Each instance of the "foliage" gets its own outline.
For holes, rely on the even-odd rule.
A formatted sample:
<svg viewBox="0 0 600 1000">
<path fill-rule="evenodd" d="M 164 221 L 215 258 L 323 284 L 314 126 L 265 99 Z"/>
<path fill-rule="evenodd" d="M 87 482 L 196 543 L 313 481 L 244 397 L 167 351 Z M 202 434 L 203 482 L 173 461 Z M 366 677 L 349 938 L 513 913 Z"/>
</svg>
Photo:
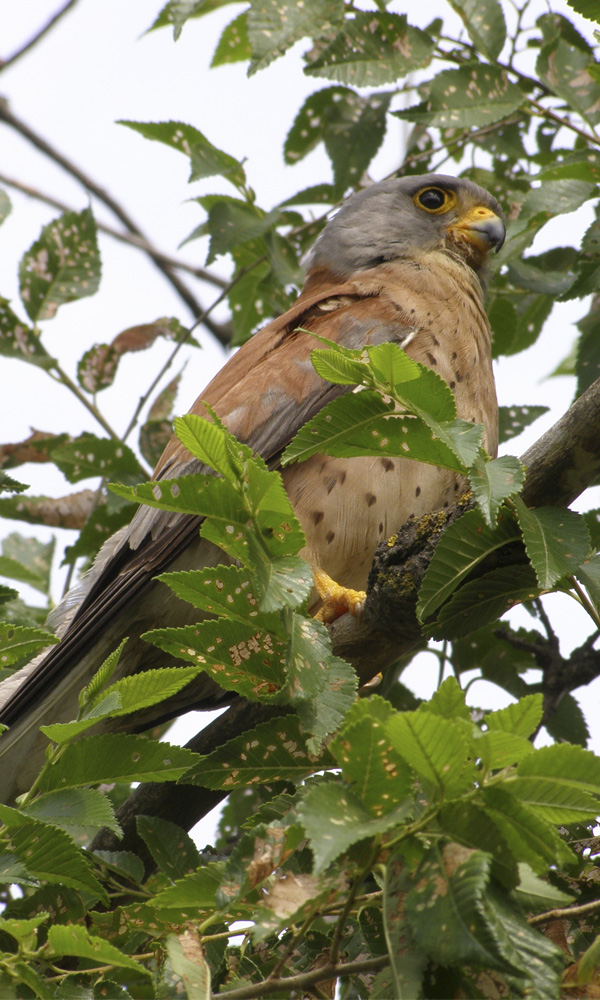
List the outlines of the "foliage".
<svg viewBox="0 0 600 1000">
<path fill-rule="evenodd" d="M 32 365 L 78 398 L 102 427 L 102 435 L 34 431 L 26 441 L 0 445 L 1 467 L 11 471 L 33 461 L 56 467 L 71 485 L 96 476 L 95 487 L 58 499 L 28 496 L 26 485 L 2 472 L 0 514 L 23 522 L 81 529 L 65 561 L 89 559 L 140 503 L 203 516 L 202 532 L 236 564 L 162 575 L 163 584 L 208 617 L 195 627 L 155 629 L 144 637 L 183 664 L 111 681 L 123 646 L 114 651 L 82 694 L 78 719 L 42 727 L 49 744 L 46 762 L 30 791 L 15 806 L 0 806 L 0 857 L 6 886 L 0 920 L 0 991 L 6 997 L 232 997 L 304 994 L 365 998 L 508 995 L 547 998 L 595 987 L 600 961 L 595 820 L 599 812 L 600 762 L 587 748 L 587 721 L 571 690 L 600 672 L 592 636 L 567 660 L 561 657 L 543 596 L 554 590 L 570 594 L 600 627 L 600 534 L 597 514 L 525 505 L 519 494 L 525 473 L 517 458 L 489 459 L 481 445 L 481 428 L 457 419 L 452 391 L 437 375 L 387 343 L 360 353 L 314 341 L 313 366 L 329 382 L 363 388 L 337 397 L 301 429 L 281 460 L 299 462 L 314 454 L 409 456 L 468 476 L 473 506 L 444 531 L 419 593 L 418 616 L 440 662 L 440 684 L 430 701 L 415 699 L 397 680 L 407 658 L 381 682 L 380 693 L 357 699 L 355 671 L 335 654 L 327 628 L 307 615 L 312 570 L 299 555 L 304 539 L 277 472 L 230 435 L 213 413 L 174 421 L 180 439 L 208 473 L 147 484 L 148 472 L 168 439 L 178 380 L 148 390 L 124 435 L 117 434 L 97 397 L 120 378 L 121 359 L 160 340 L 173 341 L 173 354 L 197 342 L 175 317 L 141 323 L 84 352 L 72 379 L 52 350 L 45 324 L 77 299 L 97 292 L 101 270 L 93 212 L 66 211 L 45 227 L 19 263 L 21 304 L 0 300 L 0 352 L 8 361 Z M 487 187 L 509 210 L 509 233 L 490 286 L 488 305 L 497 356 L 516 355 L 536 342 L 556 301 L 593 295 L 578 343 L 563 363 L 582 391 L 600 375 L 597 127 L 600 123 L 600 70 L 593 47 L 566 16 L 541 11 L 532 25 L 528 9 L 495 0 L 448 0 L 448 19 L 419 27 L 389 5 L 320 0 L 308 5 L 252 0 L 241 14 L 237 6 L 214 52 L 213 67 L 241 60 L 256 74 L 308 37 L 303 68 L 317 86 L 300 109 L 292 109 L 283 159 L 292 166 L 322 144 L 332 174 L 276 206 L 258 206 L 243 163 L 215 145 L 197 126 L 178 122 L 122 122 L 136 133 L 179 152 L 190 161 L 190 180 L 222 177 L 231 192 L 196 197 L 206 219 L 187 239 L 208 238 L 207 275 L 218 257 L 231 258 L 231 280 L 213 279 L 231 309 L 230 342 L 240 344 L 262 323 L 288 306 L 301 282 L 300 259 L 321 229 L 329 210 L 361 183 L 387 133 L 409 128 L 401 174 L 453 169 Z M 98 733 L 98 722 L 127 716 L 174 693 L 203 671 L 228 690 L 272 709 L 269 719 L 202 756 L 144 735 Z M 157 868 L 148 879 L 135 853 L 88 850 L 97 830 L 121 831 L 118 808 L 134 782 L 179 783 L 229 793 L 217 844 L 201 854 L 175 817 L 137 816 L 137 829 Z M 52 641 L 40 609 L 23 603 L 13 586 L 0 585 L 2 681 Z M 31 585 L 50 602 L 52 547 L 14 532 L 3 541 L 0 574 L 12 584 Z M 592 218 L 576 244 L 538 252 L 531 246 L 548 221 L 584 206 Z M 228 2 L 169 0 L 152 25 L 180 33 Z M 485 712 L 472 705 L 471 684 L 483 678 L 511 695 L 509 707 Z M 507 440 L 540 414 L 538 407 L 505 406 L 501 434 Z M 497 621 L 518 601 L 532 613 L 530 631 Z M 594 4 L 573 0 L 572 8 L 593 18 Z M 223 334 L 200 309 L 196 323 Z M 533 744 L 542 724 L 554 744 Z M 9 214 L 10 200 L 1 192 L 0 222 Z M 453 34 L 451 13 L 458 14 L 465 29 Z M 127 444 L 143 413 L 137 441 Z"/>
</svg>

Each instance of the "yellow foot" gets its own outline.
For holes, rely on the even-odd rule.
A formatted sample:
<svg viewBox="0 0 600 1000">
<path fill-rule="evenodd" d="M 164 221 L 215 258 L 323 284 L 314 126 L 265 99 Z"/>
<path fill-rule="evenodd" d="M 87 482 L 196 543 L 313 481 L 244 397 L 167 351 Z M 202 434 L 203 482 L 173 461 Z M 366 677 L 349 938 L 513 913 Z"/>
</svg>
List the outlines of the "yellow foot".
<svg viewBox="0 0 600 1000">
<path fill-rule="evenodd" d="M 337 583 L 323 571 L 315 568 L 314 575 L 314 581 L 316 589 L 322 602 L 322 606 L 316 614 L 315 618 L 325 623 L 330 623 L 348 612 L 359 619 L 362 613 L 366 596 L 365 592 L 345 588 Z"/>
</svg>

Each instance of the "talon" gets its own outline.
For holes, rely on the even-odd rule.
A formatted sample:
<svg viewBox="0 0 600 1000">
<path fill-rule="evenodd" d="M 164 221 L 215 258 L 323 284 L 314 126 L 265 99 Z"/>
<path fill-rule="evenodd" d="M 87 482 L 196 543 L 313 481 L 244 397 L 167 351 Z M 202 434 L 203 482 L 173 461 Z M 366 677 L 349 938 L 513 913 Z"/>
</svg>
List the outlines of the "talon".
<svg viewBox="0 0 600 1000">
<path fill-rule="evenodd" d="M 316 569 L 314 573 L 314 579 L 315 587 L 323 604 L 314 617 L 327 624 L 336 620 L 348 612 L 359 619 L 362 614 L 366 597 L 366 592 L 346 588 L 338 584 L 322 570 Z"/>
</svg>

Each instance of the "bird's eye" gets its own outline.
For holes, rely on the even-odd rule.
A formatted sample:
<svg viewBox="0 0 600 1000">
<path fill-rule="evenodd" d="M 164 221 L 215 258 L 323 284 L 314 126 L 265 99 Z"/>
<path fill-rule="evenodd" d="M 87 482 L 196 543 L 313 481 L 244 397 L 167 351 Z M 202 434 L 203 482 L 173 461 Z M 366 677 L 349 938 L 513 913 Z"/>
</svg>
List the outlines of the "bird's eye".
<svg viewBox="0 0 600 1000">
<path fill-rule="evenodd" d="M 427 211 L 436 213 L 448 207 L 449 198 L 447 192 L 439 188 L 433 187 L 423 189 L 417 194 L 416 199 L 419 205 Z"/>
</svg>

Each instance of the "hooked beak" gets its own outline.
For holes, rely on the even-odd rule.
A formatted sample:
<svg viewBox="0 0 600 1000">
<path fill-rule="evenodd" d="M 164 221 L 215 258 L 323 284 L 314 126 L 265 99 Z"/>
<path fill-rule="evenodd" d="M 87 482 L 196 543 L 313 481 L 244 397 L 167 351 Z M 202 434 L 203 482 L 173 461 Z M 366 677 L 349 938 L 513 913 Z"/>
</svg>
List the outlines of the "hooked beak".
<svg viewBox="0 0 600 1000">
<path fill-rule="evenodd" d="M 506 228 L 503 220 L 487 206 L 477 205 L 448 228 L 448 232 L 453 239 L 461 242 L 465 241 L 473 245 L 474 249 L 482 253 L 487 253 L 492 249 L 497 253 L 505 242 Z"/>
</svg>

